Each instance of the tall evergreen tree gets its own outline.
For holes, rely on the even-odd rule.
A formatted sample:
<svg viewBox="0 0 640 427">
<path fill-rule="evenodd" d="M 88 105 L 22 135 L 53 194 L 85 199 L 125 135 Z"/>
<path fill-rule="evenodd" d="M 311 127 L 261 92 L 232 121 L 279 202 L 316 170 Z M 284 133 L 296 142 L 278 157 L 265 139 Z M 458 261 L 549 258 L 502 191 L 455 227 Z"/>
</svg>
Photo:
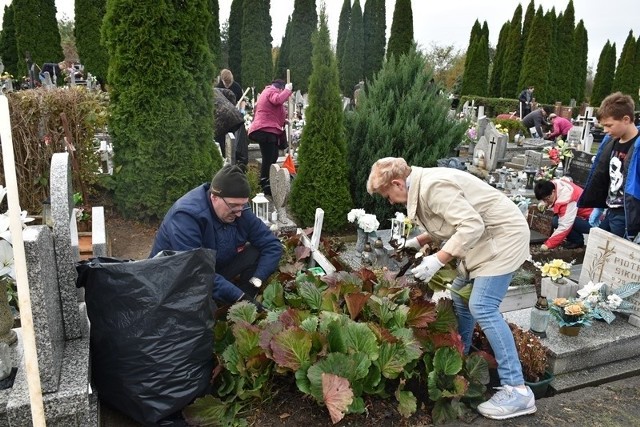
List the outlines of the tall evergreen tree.
<svg viewBox="0 0 640 427">
<path fill-rule="evenodd" d="M 8 6 L 5 6 L 4 11 L 2 28 L 2 32 L 0 35 L 0 58 L 1 58 L 6 71 L 12 75 L 17 79 L 22 74 L 18 72 L 18 55 L 17 44 L 15 35 L 16 31 L 14 19 L 14 7 L 12 3 Z"/>
<path fill-rule="evenodd" d="M 340 80 L 342 91 L 349 96 L 353 96 L 354 86 L 360 82 L 364 77 L 364 33 L 362 17 L 362 11 L 360 5 L 359 0 L 355 0 L 351 10 L 350 25 L 344 47 L 344 52 L 340 62 Z"/>
<path fill-rule="evenodd" d="M 74 31 L 77 49 L 80 60 L 84 66 L 86 71 L 97 77 L 101 83 L 105 83 L 107 75 L 109 59 L 107 51 L 101 41 L 101 31 L 102 23 L 106 10 L 106 0 L 75 0 L 75 27 Z"/>
<path fill-rule="evenodd" d="M 270 0 L 256 0 L 254 1 L 245 1 L 243 7 L 242 41 L 241 40 L 242 52 L 242 60 L 241 67 L 243 74 L 243 81 L 244 87 L 255 87 L 257 91 L 261 91 L 267 84 L 271 82 L 273 75 L 273 68 L 271 52 L 272 48 L 272 35 L 271 37 L 272 23 L 270 13 Z"/>
<path fill-rule="evenodd" d="M 468 66 L 463 77 L 461 95 L 473 95 L 482 97 L 487 96 L 488 76 L 489 61 L 488 42 L 484 34 L 481 34 L 479 39 L 476 40 L 468 55 Z"/>
<path fill-rule="evenodd" d="M 636 71 L 635 76 L 636 77 L 635 84 L 636 87 L 640 87 L 640 35 L 637 39 L 636 43 L 635 60 L 635 67 L 634 67 Z"/>
<path fill-rule="evenodd" d="M 637 96 L 637 87 L 634 86 L 635 80 L 634 73 L 639 70 L 634 69 L 635 63 L 635 45 L 636 41 L 632 31 L 630 31 L 623 47 L 618 63 L 613 84 L 612 91 L 619 91 L 633 96 Z"/>
<path fill-rule="evenodd" d="M 418 52 L 413 46 L 406 55 L 386 61 L 374 81 L 368 86 L 348 124 L 348 142 L 351 186 L 355 206 L 376 214 L 380 220 L 393 217 L 395 208 L 382 198 L 369 196 L 366 191 L 366 184 L 371 166 L 378 158 L 390 156 L 404 157 L 409 164 L 427 167 L 436 165 L 437 159 L 444 157 L 458 144 L 466 128 L 466 124 L 448 117 L 450 107 L 448 100 L 438 94 L 438 87 L 430 82 L 432 75 L 423 54 Z"/>
<path fill-rule="evenodd" d="M 228 23 L 228 60 L 229 68 L 232 72 L 234 76 L 234 80 L 238 82 L 243 86 L 249 86 L 249 84 L 245 84 L 242 74 L 242 33 L 244 4 L 244 0 L 232 0 L 230 8 L 230 13 Z"/>
<path fill-rule="evenodd" d="M 517 98 L 519 93 L 518 84 L 518 80 L 522 64 L 522 46 L 523 48 L 521 29 L 522 23 L 522 8 L 519 4 L 515 10 L 512 18 L 510 22 L 510 29 L 505 54 L 505 66 L 502 73 L 501 84 L 501 96 L 507 98 Z"/>
<path fill-rule="evenodd" d="M 510 23 L 506 22 L 502 27 L 499 36 L 493 63 L 491 70 L 491 74 L 489 86 L 489 97 L 501 97 L 501 82 L 503 69 L 505 65 L 506 47 L 508 37 L 510 29 Z"/>
<path fill-rule="evenodd" d="M 553 45 L 556 55 L 552 57 L 550 87 L 554 89 L 551 93 L 554 95 L 556 101 L 560 101 L 567 105 L 574 95 L 572 86 L 566 83 L 573 80 L 574 74 L 574 68 L 570 65 L 575 63 L 576 58 L 574 57 L 575 51 L 578 47 L 574 45 L 575 23 L 575 13 L 573 4 L 573 0 L 570 0 L 564 12 L 558 20 L 558 24 L 556 27 L 556 39 Z"/>
<path fill-rule="evenodd" d="M 468 70 L 469 64 L 469 59 L 472 53 L 472 51 L 476 44 L 476 41 L 480 39 L 482 35 L 482 28 L 477 18 L 473 25 L 470 33 L 468 47 L 465 55 L 464 72 L 466 74 Z"/>
<path fill-rule="evenodd" d="M 274 77 L 286 80 L 286 72 L 289 67 L 290 46 L 289 41 L 291 37 L 291 17 L 289 17 L 287 23 L 285 30 L 285 33 L 282 39 L 276 67 L 274 71 Z"/>
<path fill-rule="evenodd" d="M 549 69 L 549 53 L 548 48 L 551 37 L 551 32 L 549 20 L 545 16 L 541 7 L 539 7 L 536 13 L 531 29 L 531 35 L 527 41 L 524 51 L 522 70 L 520 74 L 519 87 L 535 86 L 537 102 L 548 102 L 550 95 L 546 89 Z"/>
<path fill-rule="evenodd" d="M 309 80 L 312 69 L 311 59 L 312 55 L 312 34 L 316 31 L 318 19 L 316 9 L 316 0 L 295 0 L 293 13 L 291 19 L 291 36 L 288 42 L 289 56 L 289 61 L 291 72 L 291 80 L 297 89 L 304 93 L 308 92 Z"/>
<path fill-rule="evenodd" d="M 550 34 L 551 35 L 548 49 L 549 51 L 549 73 L 546 86 L 547 92 L 553 97 L 553 101 L 559 101 L 558 94 L 562 91 L 561 86 L 567 86 L 566 89 L 567 95 L 571 89 L 571 80 L 565 81 L 561 81 L 561 76 L 562 70 L 554 65 L 561 65 L 563 69 L 564 67 L 560 58 L 560 50 L 557 42 L 558 38 L 558 28 L 563 18 L 562 12 L 557 18 L 555 14 L 555 8 L 553 8 L 545 14 L 545 16 L 551 29 Z"/>
<path fill-rule="evenodd" d="M 18 72 L 27 74 L 27 67 L 25 59 L 27 52 L 29 52 L 32 62 L 41 66 L 45 63 L 52 62 L 56 63 L 64 59 L 56 15 L 56 9 L 54 0 L 13 0 L 14 10 L 14 23 L 16 30 L 16 41 L 18 56 Z"/>
<path fill-rule="evenodd" d="M 534 0 L 531 0 L 525 12 L 524 19 L 521 25 L 522 32 L 521 30 L 522 43 L 523 47 L 527 42 L 532 24 L 535 17 L 536 11 Z M 522 17 L 522 10 L 521 8 L 520 13 Z"/>
<path fill-rule="evenodd" d="M 223 60 L 222 53 L 220 29 L 219 12 L 219 0 L 209 0 L 209 8 L 212 18 L 210 24 L 210 28 L 207 33 L 208 34 L 209 44 L 212 53 L 214 64 L 214 75 L 216 75 L 223 68 L 224 68 L 222 60 Z"/>
<path fill-rule="evenodd" d="M 616 50 L 615 43 L 611 44 L 608 39 L 600 54 L 595 76 L 593 89 L 590 103 L 594 106 L 598 106 L 606 96 L 610 94 L 615 73 Z"/>
<path fill-rule="evenodd" d="M 207 32 L 211 18 L 208 0 L 191 0 L 187 2 L 158 2 L 154 0 L 109 0 L 102 30 L 104 44 L 109 52 L 109 74 L 111 109 L 110 132 L 115 148 L 115 162 L 119 169 L 116 179 L 115 200 L 117 207 L 125 216 L 141 218 L 161 218 L 175 201 L 190 189 L 209 180 L 222 164 L 221 156 L 213 148 L 212 58 L 207 39 Z"/>
<path fill-rule="evenodd" d="M 570 96 L 578 102 L 582 102 L 585 97 L 585 91 L 587 75 L 588 59 L 588 38 L 587 31 L 582 20 L 580 20 L 576 26 L 574 40 L 573 73 L 568 77 L 572 78 L 572 84 Z"/>
<path fill-rule="evenodd" d="M 373 77 L 375 73 L 381 69 L 384 59 L 386 40 L 386 19 L 385 4 L 384 0 L 367 0 L 365 6 L 363 17 L 365 57 L 364 58 L 364 69 L 365 79 L 370 81 Z"/>
<path fill-rule="evenodd" d="M 411 0 L 396 0 L 392 23 L 387 52 L 387 59 L 394 55 L 398 57 L 403 54 L 409 51 L 413 42 L 413 17 L 411 4 Z"/>
<path fill-rule="evenodd" d="M 326 13 L 323 8 L 320 13 L 320 26 L 313 38 L 313 70 L 310 81 L 309 92 L 309 105 L 306 111 L 306 123 L 300 146 L 298 172 L 293 184 L 291 196 L 293 213 L 299 221 L 307 226 L 313 225 L 316 207 L 324 209 L 324 228 L 333 232 L 342 228 L 346 225 L 347 214 L 352 207 L 348 176 L 347 155 L 347 142 L 344 127 L 337 66 L 331 47 Z"/>
<path fill-rule="evenodd" d="M 338 64 L 339 70 L 341 66 L 340 63 L 344 50 L 344 46 L 350 26 L 351 8 L 351 0 L 344 0 L 341 11 L 339 17 L 338 32 L 337 36 L 336 53 L 336 57 Z"/>
</svg>

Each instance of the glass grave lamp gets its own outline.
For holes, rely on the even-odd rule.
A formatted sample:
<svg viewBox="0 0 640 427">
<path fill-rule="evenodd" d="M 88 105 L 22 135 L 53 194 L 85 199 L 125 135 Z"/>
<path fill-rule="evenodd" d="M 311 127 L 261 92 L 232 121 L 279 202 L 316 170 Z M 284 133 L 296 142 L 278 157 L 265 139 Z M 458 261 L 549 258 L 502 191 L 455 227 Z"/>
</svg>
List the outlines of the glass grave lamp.
<svg viewBox="0 0 640 427">
<path fill-rule="evenodd" d="M 536 335 L 542 338 L 546 338 L 546 331 L 549 321 L 550 314 L 549 309 L 547 298 L 543 296 L 539 296 L 535 305 L 531 310 L 530 321 L 530 331 Z"/>
<path fill-rule="evenodd" d="M 42 224 L 51 227 L 53 227 L 53 221 L 51 209 L 51 204 L 50 199 L 48 196 L 42 203 Z"/>
<path fill-rule="evenodd" d="M 252 200 L 252 209 L 255 215 L 265 223 L 269 223 L 269 200 L 265 197 L 264 193 L 257 193 L 255 197 Z"/>
<path fill-rule="evenodd" d="M 526 182 L 525 189 L 533 189 L 534 183 L 534 179 L 537 172 L 537 170 L 533 169 L 525 169 L 524 171 L 526 175 Z"/>
<path fill-rule="evenodd" d="M 406 231 L 406 225 L 404 219 L 392 218 L 390 219 L 391 225 L 391 240 L 395 240 L 399 242 L 403 237 L 406 237 L 405 233 Z"/>
</svg>

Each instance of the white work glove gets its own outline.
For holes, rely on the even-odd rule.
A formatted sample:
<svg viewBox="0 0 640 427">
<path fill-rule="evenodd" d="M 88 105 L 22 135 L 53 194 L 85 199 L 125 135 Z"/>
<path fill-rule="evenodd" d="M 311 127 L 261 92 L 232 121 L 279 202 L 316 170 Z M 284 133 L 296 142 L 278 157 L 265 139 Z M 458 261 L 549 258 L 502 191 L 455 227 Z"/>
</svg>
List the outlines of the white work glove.
<svg viewBox="0 0 640 427">
<path fill-rule="evenodd" d="M 544 244 L 542 244 L 540 248 L 541 251 L 545 252 L 549 250 L 549 248 Z"/>
<path fill-rule="evenodd" d="M 289 89 L 287 90 L 292 91 L 293 85 L 292 87 L 292 83 L 286 83 L 285 85 L 285 89 Z"/>
<path fill-rule="evenodd" d="M 420 265 L 412 269 L 411 272 L 415 278 L 424 282 L 430 281 L 433 276 L 445 265 L 440 261 L 434 253 L 424 258 Z"/>
<path fill-rule="evenodd" d="M 422 247 L 419 242 L 417 237 L 415 237 L 407 240 L 405 237 L 403 240 L 403 244 L 400 245 L 400 249 L 412 248 L 418 250 Z"/>
</svg>

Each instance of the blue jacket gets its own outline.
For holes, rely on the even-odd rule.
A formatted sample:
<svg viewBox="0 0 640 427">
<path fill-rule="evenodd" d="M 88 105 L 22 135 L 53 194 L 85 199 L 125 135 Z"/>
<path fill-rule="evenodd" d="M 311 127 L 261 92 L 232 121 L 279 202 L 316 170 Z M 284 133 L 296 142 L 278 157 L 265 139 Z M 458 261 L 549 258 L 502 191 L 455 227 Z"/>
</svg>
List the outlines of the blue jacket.
<svg viewBox="0 0 640 427">
<path fill-rule="evenodd" d="M 156 234 L 150 257 L 163 250 L 171 250 L 180 251 L 203 247 L 216 250 L 216 266 L 230 264 L 238 252 L 246 243 L 250 243 L 261 253 L 254 276 L 264 281 L 276 270 L 282 253 L 282 245 L 266 225 L 249 210 L 245 211 L 231 225 L 221 222 L 212 207 L 209 195 L 209 184 L 204 184 L 193 189 L 180 198 L 170 209 L 165 216 Z M 244 292 L 220 275 L 216 274 L 214 279 L 213 294 L 214 299 L 229 303 L 237 301 Z"/>
<path fill-rule="evenodd" d="M 625 195 L 624 200 L 625 224 L 625 238 L 633 238 L 640 230 L 640 137 L 638 137 L 632 147 L 630 147 L 624 162 Z M 615 139 L 614 141 L 608 133 L 601 142 L 583 192 L 578 202 L 578 207 L 585 207 L 606 208 L 606 200 L 610 183 L 609 168 L 609 162 Z"/>
</svg>

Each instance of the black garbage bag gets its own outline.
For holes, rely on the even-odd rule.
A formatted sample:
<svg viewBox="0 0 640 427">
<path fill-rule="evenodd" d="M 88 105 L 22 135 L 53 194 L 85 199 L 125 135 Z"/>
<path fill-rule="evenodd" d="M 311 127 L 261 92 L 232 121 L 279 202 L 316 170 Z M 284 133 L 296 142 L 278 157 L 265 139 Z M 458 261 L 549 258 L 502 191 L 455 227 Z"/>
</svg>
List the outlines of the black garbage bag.
<svg viewBox="0 0 640 427">
<path fill-rule="evenodd" d="M 223 137 L 229 132 L 234 133 L 242 126 L 244 126 L 244 115 L 235 107 L 235 103 L 233 103 L 225 96 L 225 92 L 235 99 L 235 95 L 230 90 L 226 89 L 214 88 L 214 109 L 215 131 L 215 138 Z"/>
<path fill-rule="evenodd" d="M 202 248 L 183 252 L 162 252 L 152 259 L 129 261 L 103 257 L 81 262 L 77 266 L 78 275 L 77 286 L 85 288 L 85 297 L 90 325 L 90 341 L 92 378 L 101 400 L 141 423 L 152 425 L 182 409 L 196 398 L 207 393 L 213 367 L 213 329 L 215 307 L 211 295 L 215 265 L 215 251 Z"/>
</svg>

